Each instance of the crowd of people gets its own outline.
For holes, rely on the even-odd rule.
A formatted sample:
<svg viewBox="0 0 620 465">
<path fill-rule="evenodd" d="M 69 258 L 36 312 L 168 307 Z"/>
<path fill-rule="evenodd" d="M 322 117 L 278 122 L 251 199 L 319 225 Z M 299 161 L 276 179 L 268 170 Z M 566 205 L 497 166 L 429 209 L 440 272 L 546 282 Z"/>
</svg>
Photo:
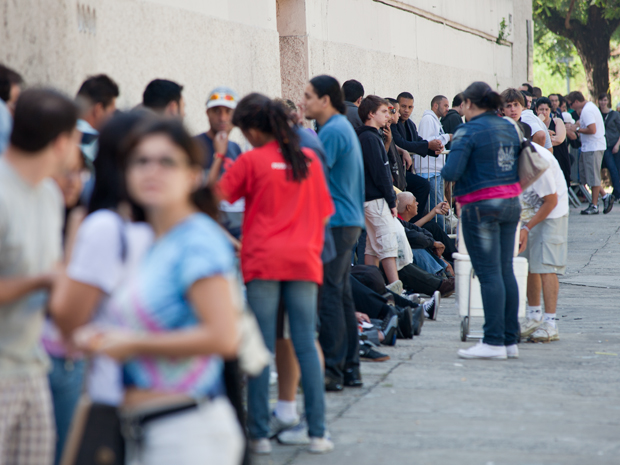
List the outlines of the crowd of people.
<svg viewBox="0 0 620 465">
<path fill-rule="evenodd" d="M 81 397 L 116 409 L 127 463 L 247 463 L 249 453 L 270 454 L 274 437 L 282 444 L 307 444 L 310 453 L 325 453 L 335 448 L 325 424 L 325 392 L 364 386 L 359 363 L 389 360 L 381 348 L 421 334 L 425 320 L 437 320 L 441 299 L 455 292 L 453 217 L 460 217 L 465 244 L 480 282 L 485 313 L 484 340 L 458 353 L 462 358 L 517 358 L 519 337 L 542 343 L 560 339 L 555 317 L 559 283 L 567 262 L 568 193 L 573 181 L 591 187 L 591 204 L 582 214 L 597 214 L 599 195 L 608 214 L 620 192 L 620 115 L 609 108 L 609 96 L 600 96 L 598 109 L 579 92 L 543 97 L 532 86 L 495 93 L 486 83 L 476 82 L 450 100 L 437 94 L 417 125 L 411 120 L 415 98 L 407 90 L 388 98 L 365 94 L 363 84 L 322 75 L 310 79 L 299 103 L 252 93 L 241 98 L 229 86 L 216 87 L 206 98 L 207 131 L 193 137 L 182 123 L 186 108 L 181 84 L 157 78 L 146 85 L 141 102 L 126 112 L 116 108 L 120 87 L 106 74 L 87 78 L 73 99 L 51 88 L 27 88 L 17 71 L 0 66 L 0 392 L 0 462 L 10 464 L 68 464 L 80 443 L 72 439 Z M 240 349 L 247 334 L 239 328 L 244 311 L 251 311 L 265 347 L 273 354 L 279 399 L 271 410 L 269 388 L 274 367 L 264 363 L 255 373 L 243 372 Z M 512 266 L 515 244 L 529 262 L 527 319 L 520 327 L 517 315 L 518 289 Z M 518 175 L 518 158 L 525 148 L 537 152 L 549 165 L 543 176 L 523 190 Z M 615 192 L 606 194 L 601 186 L 601 165 L 608 167 Z M 229 138 L 234 126 L 242 132 L 248 151 Z M 297 412 L 296 396 L 300 382 L 303 390 L 304 413 Z M 571 147 L 577 149 L 579 172 L 575 180 Z"/>
</svg>

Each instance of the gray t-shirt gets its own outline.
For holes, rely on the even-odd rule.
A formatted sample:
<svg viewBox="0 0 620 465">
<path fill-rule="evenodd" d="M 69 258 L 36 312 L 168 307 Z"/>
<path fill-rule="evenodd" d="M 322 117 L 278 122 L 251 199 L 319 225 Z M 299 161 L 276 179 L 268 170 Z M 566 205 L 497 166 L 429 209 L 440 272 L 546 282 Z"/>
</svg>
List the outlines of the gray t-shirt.
<svg viewBox="0 0 620 465">
<path fill-rule="evenodd" d="M 3 156 L 0 160 L 0 278 L 33 277 L 52 270 L 61 257 L 62 240 L 63 208 L 62 195 L 53 180 L 47 178 L 35 187 L 24 181 L 6 160 Z M 36 291 L 10 303 L 0 305 L 0 378 L 7 376 L 19 376 L 46 373 L 48 366 L 47 357 L 40 342 L 48 293 L 44 291 Z"/>
</svg>

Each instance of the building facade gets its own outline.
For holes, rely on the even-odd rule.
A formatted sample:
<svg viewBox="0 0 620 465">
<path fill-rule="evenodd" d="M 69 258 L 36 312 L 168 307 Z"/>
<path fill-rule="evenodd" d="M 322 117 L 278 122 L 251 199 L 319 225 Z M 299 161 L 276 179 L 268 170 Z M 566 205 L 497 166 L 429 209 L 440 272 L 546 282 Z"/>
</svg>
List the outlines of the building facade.
<svg viewBox="0 0 620 465">
<path fill-rule="evenodd" d="M 413 118 L 417 122 L 435 94 L 444 94 L 450 99 L 474 80 L 483 80 L 499 90 L 531 80 L 532 4 L 530 0 L 0 0 L 0 61 L 20 72 L 29 84 L 52 84 L 73 95 L 87 76 L 103 72 L 114 78 L 121 88 L 119 108 L 130 108 L 139 103 L 145 85 L 153 78 L 167 78 L 183 84 L 188 126 L 195 132 L 204 130 L 206 122 L 204 112 L 206 95 L 213 87 L 224 84 L 233 87 L 242 95 L 252 91 L 299 100 L 308 78 L 318 74 L 330 74 L 342 81 L 354 78 L 362 82 L 367 92 L 386 97 L 407 90 L 416 97 L 416 106 Z"/>
</svg>

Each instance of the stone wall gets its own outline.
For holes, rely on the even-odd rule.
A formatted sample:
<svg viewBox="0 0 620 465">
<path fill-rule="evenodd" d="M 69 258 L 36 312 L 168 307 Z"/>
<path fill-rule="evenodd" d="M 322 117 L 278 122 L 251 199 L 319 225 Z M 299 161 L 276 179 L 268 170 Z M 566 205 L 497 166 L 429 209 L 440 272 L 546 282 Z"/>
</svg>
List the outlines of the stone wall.
<svg viewBox="0 0 620 465">
<path fill-rule="evenodd" d="M 196 133 L 205 127 L 204 103 L 209 90 L 218 85 L 228 84 L 242 94 L 252 91 L 299 100 L 308 78 L 318 74 L 330 73 L 342 81 L 353 78 L 360 80 L 368 92 L 391 97 L 406 89 L 416 96 L 414 119 L 418 120 L 434 95 L 440 93 L 451 97 L 474 80 L 484 80 L 499 90 L 527 81 L 527 41 L 526 20 L 531 20 L 531 0 L 0 0 L 0 61 L 20 71 L 29 84 L 53 84 L 73 95 L 87 75 L 103 72 L 113 77 L 121 87 L 120 108 L 130 108 L 139 103 L 145 85 L 155 77 L 172 79 L 185 86 L 187 123 Z M 506 41 L 495 44 L 502 18 L 507 22 Z"/>
</svg>

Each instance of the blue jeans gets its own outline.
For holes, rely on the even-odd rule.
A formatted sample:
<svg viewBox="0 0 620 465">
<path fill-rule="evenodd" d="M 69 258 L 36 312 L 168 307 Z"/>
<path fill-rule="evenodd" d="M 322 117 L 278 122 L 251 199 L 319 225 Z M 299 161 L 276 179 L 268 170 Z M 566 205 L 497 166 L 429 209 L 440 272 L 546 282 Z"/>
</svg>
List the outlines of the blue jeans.
<svg viewBox="0 0 620 465">
<path fill-rule="evenodd" d="M 441 264 L 428 250 L 424 249 L 412 249 L 413 257 L 413 262 L 419 267 L 431 274 L 436 275 L 441 272 L 445 270 L 446 266 Z"/>
<path fill-rule="evenodd" d="M 85 364 L 84 360 L 69 360 L 65 358 L 50 357 L 52 364 L 52 369 L 49 375 L 49 381 L 53 404 L 57 435 L 55 458 L 54 464 L 59 465 L 62 453 L 74 412 L 81 394 L 85 372 Z"/>
<path fill-rule="evenodd" d="M 605 167 L 609 170 L 610 176 L 612 182 L 613 190 L 613 194 L 616 198 L 620 198 L 620 176 L 617 164 L 615 159 L 618 154 L 613 155 L 612 151 L 612 147 L 605 150 L 603 158 L 603 167 Z"/>
<path fill-rule="evenodd" d="M 519 303 L 519 291 L 513 268 L 513 259 L 516 229 L 519 221 L 521 208 L 518 197 L 508 199 L 492 199 L 466 204 L 462 209 L 463 234 L 472 265 L 479 279 L 480 283 L 485 317 L 483 342 L 494 346 L 511 345 L 517 343 L 519 336 L 518 307 Z"/>
<path fill-rule="evenodd" d="M 421 173 L 418 175 L 426 179 L 427 179 L 430 185 L 430 190 L 428 206 L 428 210 L 430 211 L 438 204 L 444 201 L 444 181 L 440 174 L 428 173 Z M 437 215 L 436 221 L 445 232 L 445 219 L 443 215 Z M 433 167 L 433 163 L 431 160 L 431 168 Z"/>
<path fill-rule="evenodd" d="M 275 347 L 277 313 L 281 294 L 289 317 L 291 338 L 300 367 L 305 406 L 305 412 L 308 423 L 309 437 L 323 437 L 325 432 L 325 414 L 324 379 L 315 343 L 317 316 L 317 301 L 318 285 L 312 282 L 296 281 L 283 282 L 264 280 L 253 280 L 246 284 L 248 302 L 257 319 L 267 347 L 273 354 Z M 269 401 L 269 367 L 266 367 L 259 376 L 248 380 L 248 427 L 250 438 L 257 439 L 268 437 L 270 416 Z"/>
</svg>

